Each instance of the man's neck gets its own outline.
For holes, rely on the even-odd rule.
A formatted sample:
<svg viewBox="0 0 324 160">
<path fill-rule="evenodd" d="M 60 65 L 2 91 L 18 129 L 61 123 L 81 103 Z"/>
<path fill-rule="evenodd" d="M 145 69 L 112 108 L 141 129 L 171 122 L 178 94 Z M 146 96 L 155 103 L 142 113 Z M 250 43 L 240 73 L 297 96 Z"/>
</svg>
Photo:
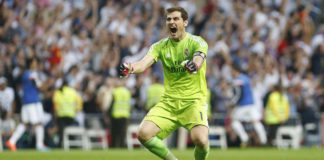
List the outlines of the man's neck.
<svg viewBox="0 0 324 160">
<path fill-rule="evenodd" d="M 182 40 L 186 37 L 187 33 L 185 31 L 178 37 L 180 38 L 171 38 L 173 41 L 178 42 Z"/>
</svg>

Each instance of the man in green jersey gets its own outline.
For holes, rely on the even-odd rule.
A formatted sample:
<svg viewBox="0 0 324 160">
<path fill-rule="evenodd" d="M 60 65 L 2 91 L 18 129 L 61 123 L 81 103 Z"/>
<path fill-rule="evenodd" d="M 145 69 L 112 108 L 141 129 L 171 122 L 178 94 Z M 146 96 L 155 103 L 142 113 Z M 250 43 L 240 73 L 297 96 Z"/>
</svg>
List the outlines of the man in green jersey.
<svg viewBox="0 0 324 160">
<path fill-rule="evenodd" d="M 166 26 L 170 37 L 162 39 L 158 42 L 153 44 L 145 57 L 139 61 L 134 63 L 123 63 L 120 67 L 119 73 L 122 77 L 126 77 L 131 73 L 140 73 L 159 60 L 162 61 L 163 67 L 165 92 L 160 102 L 155 105 L 148 113 L 140 125 L 138 136 L 140 142 L 150 151 L 164 160 L 175 160 L 177 159 L 164 144 L 162 140 L 179 127 L 183 127 L 189 130 L 191 138 L 195 145 L 195 149 L 194 154 L 195 160 L 206 160 L 209 152 L 208 124 L 207 117 L 207 106 L 206 102 L 207 88 L 205 76 L 206 70 L 206 64 L 205 60 L 207 52 L 208 46 L 206 42 L 201 37 L 192 35 L 186 32 L 185 28 L 188 24 L 188 14 L 182 7 L 174 7 L 166 10 Z"/>
</svg>

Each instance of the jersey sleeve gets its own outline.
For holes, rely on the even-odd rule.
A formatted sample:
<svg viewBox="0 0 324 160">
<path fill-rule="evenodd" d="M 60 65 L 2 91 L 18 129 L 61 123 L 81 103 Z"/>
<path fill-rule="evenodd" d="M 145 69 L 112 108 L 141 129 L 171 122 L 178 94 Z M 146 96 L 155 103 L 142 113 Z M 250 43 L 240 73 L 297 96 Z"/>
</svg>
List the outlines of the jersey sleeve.
<svg viewBox="0 0 324 160">
<path fill-rule="evenodd" d="M 153 57 L 155 62 L 157 62 L 157 61 L 159 58 L 158 46 L 159 42 L 156 42 L 158 43 L 154 43 L 153 46 L 152 44 L 147 54 L 152 56 Z"/>
<path fill-rule="evenodd" d="M 203 53 L 207 56 L 208 45 L 204 39 L 200 37 L 196 36 L 198 37 L 194 37 L 194 46 L 195 50 L 194 53 L 198 52 L 202 52 Z"/>
</svg>

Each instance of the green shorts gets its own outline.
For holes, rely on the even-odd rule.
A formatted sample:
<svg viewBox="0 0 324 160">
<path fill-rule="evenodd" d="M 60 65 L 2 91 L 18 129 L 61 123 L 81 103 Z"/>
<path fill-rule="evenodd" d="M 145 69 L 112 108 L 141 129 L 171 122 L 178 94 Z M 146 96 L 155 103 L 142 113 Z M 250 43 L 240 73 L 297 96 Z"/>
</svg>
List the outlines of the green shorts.
<svg viewBox="0 0 324 160">
<path fill-rule="evenodd" d="M 207 110 L 207 105 L 206 101 L 202 100 L 182 100 L 164 99 L 154 106 L 149 112 L 144 119 L 144 121 L 151 121 L 157 125 L 161 130 L 157 136 L 162 139 L 166 138 L 169 134 L 175 130 L 180 127 L 183 127 L 190 131 L 194 126 L 199 125 L 203 125 L 208 127 Z"/>
</svg>

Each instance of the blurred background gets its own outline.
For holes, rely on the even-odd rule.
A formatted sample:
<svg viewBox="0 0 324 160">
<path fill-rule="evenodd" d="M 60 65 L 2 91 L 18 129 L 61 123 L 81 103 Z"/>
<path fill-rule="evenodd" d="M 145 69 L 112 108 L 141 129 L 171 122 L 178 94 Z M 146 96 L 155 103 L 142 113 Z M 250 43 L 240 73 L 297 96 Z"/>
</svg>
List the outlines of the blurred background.
<svg viewBox="0 0 324 160">
<path fill-rule="evenodd" d="M 77 126 L 87 129 L 101 129 L 106 134 L 108 145 L 112 145 L 111 131 L 115 117 L 110 113 L 116 101 L 115 89 L 124 85 L 131 95 L 129 116 L 124 116 L 127 120 L 127 126 L 138 125 L 154 102 L 154 95 L 164 90 L 148 91 L 153 84 L 163 83 L 163 71 L 160 63 L 155 64 L 143 73 L 120 80 L 117 74 L 118 66 L 124 61 L 133 62 L 142 58 L 153 43 L 168 35 L 165 29 L 164 9 L 174 6 L 180 6 L 186 9 L 189 15 L 188 32 L 199 35 L 205 39 L 209 46 L 207 60 L 207 79 L 210 92 L 210 125 L 221 127 L 225 130 L 227 147 L 239 147 L 239 140 L 231 128 L 230 121 L 232 89 L 229 63 L 234 62 L 239 64 L 244 72 L 251 76 L 256 103 L 254 108 L 258 110 L 260 120 L 264 123 L 264 111 L 268 102 L 266 97 L 272 92 L 274 86 L 281 85 L 289 101 L 289 119 L 280 122 L 280 126 L 296 126 L 301 127 L 298 143 L 303 146 L 321 146 L 323 136 L 324 88 L 324 33 L 323 0 L 181 0 L 0 0 L 0 94 L 2 139 L 6 142 L 19 122 L 21 106 L 21 75 L 27 69 L 26 60 L 36 56 L 39 60 L 38 72 L 43 85 L 40 90 L 40 95 L 46 115 L 44 122 L 45 129 L 46 145 L 52 148 L 59 147 L 58 142 L 57 116 L 53 104 L 53 94 L 65 81 L 80 94 L 83 104 L 82 110 L 78 112 L 74 118 Z M 35 146 L 34 133 L 29 131 L 18 141 L 17 148 L 30 148 Z M 176 132 L 167 143 L 172 147 L 192 146 L 190 139 L 179 140 L 183 132 Z M 248 146 L 260 146 L 253 129 L 248 123 L 244 125 L 251 139 Z M 12 88 L 12 99 L 5 97 L 4 88 Z M 123 135 L 122 139 L 125 143 L 118 147 L 126 147 L 130 138 Z"/>
</svg>

